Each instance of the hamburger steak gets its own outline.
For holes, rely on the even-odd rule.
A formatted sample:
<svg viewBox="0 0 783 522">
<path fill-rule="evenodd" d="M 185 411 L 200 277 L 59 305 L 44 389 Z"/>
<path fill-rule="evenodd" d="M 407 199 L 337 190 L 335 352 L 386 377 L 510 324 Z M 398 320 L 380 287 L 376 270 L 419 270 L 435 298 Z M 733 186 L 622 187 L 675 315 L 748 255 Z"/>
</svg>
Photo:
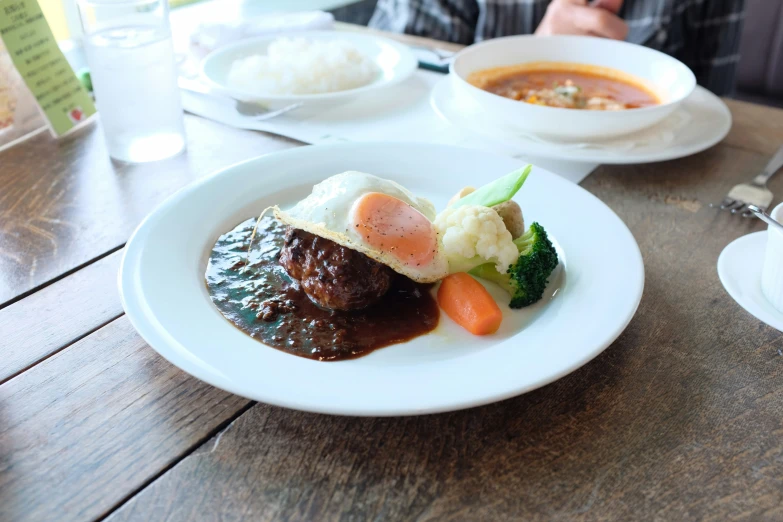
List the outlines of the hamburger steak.
<svg viewBox="0 0 783 522">
<path fill-rule="evenodd" d="M 283 247 L 280 252 L 279 262 L 291 277 L 299 280 L 304 291 L 312 301 L 322 308 L 337 310 L 354 310 L 369 306 L 382 297 L 390 288 L 395 272 L 387 266 L 377 262 L 359 252 L 342 246 L 332 241 L 289 226 L 286 230 Z"/>
</svg>

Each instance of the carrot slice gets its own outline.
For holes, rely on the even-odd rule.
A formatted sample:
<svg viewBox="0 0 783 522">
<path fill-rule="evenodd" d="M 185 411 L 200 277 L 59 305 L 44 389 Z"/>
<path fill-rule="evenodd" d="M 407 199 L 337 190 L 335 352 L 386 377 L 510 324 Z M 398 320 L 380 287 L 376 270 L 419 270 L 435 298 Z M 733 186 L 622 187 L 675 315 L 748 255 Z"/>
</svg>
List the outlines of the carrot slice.
<svg viewBox="0 0 783 522">
<path fill-rule="evenodd" d="M 474 335 L 485 335 L 495 333 L 498 329 L 502 320 L 502 312 L 492 297 L 482 285 L 467 273 L 462 272 L 449 275 L 442 279 L 437 295 L 439 305 L 450 318 Z"/>
</svg>

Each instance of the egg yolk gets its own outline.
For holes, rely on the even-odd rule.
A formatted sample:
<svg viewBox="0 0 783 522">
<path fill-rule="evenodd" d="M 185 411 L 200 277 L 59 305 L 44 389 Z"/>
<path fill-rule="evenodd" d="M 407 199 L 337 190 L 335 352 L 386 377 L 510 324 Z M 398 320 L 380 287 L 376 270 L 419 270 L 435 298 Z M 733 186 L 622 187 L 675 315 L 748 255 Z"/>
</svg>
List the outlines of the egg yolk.
<svg viewBox="0 0 783 522">
<path fill-rule="evenodd" d="M 432 223 L 422 214 L 410 205 L 401 200 L 383 193 L 373 192 L 362 195 L 354 204 L 352 215 L 352 226 L 360 234 L 367 245 L 392 255 L 407 266 L 421 266 L 431 262 L 435 255 L 437 247 L 437 235 Z"/>
</svg>

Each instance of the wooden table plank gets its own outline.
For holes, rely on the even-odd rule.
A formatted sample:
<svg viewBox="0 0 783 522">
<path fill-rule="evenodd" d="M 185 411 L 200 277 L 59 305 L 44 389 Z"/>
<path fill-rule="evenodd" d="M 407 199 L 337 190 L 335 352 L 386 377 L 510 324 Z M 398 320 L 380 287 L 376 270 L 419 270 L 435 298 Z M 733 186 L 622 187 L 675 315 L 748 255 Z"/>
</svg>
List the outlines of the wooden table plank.
<svg viewBox="0 0 783 522">
<path fill-rule="evenodd" d="M 783 143 L 783 109 L 776 108 L 735 100 L 725 100 L 732 113 L 733 121 L 732 128 L 725 141 L 728 144 L 748 150 L 761 153 L 771 157 Z M 758 172 L 750 172 L 751 177 Z"/>
<path fill-rule="evenodd" d="M 102 516 L 240 413 L 249 404 L 248 400 L 231 395 L 188 376 L 161 358 L 143 342 L 124 316 L 93 334 L 0 386 L 0 521 L 32 520 L 94 520 Z"/>
<path fill-rule="evenodd" d="M 547 387 L 503 403 L 461 412 L 415 418 L 381 419 L 344 418 L 294 412 L 258 404 L 116 511 L 110 522 L 158 519 L 173 521 L 218 520 L 678 520 L 781 519 L 783 508 L 783 335 L 747 314 L 727 295 L 718 280 L 715 268 L 718 254 L 730 240 L 763 227 L 760 222 L 740 219 L 707 207 L 744 176 L 744 171 L 764 163 L 763 155 L 723 145 L 691 158 L 654 165 L 602 167 L 582 184 L 617 211 L 638 239 L 646 264 L 647 283 L 639 312 L 621 338 L 594 362 Z M 773 189 L 783 194 L 783 178 L 774 181 Z"/>
<path fill-rule="evenodd" d="M 0 193 L 0 306 L 5 303 L 124 244 L 140 221 L 158 204 L 178 189 L 198 179 L 239 161 L 301 144 L 297 142 L 261 133 L 242 131 L 192 116 L 186 116 L 187 153 L 166 161 L 144 164 L 125 164 L 111 161 L 107 154 L 100 128 L 96 125 L 61 143 L 42 133 L 19 145 L 0 153 L 0 180 L 4 189 Z"/>
<path fill-rule="evenodd" d="M 116 281 L 122 253 L 116 252 L 43 289 L 24 299 L 0 310 L 0 384 L 6 380 L 73 342 L 85 336 L 123 314 Z"/>
<path fill-rule="evenodd" d="M 340 22 L 335 22 L 335 29 L 342 31 L 353 32 L 357 32 L 367 34 L 375 34 L 385 38 L 392 39 L 411 46 L 416 46 L 435 49 L 457 52 L 464 48 L 465 45 L 442 41 L 437 41 L 430 38 L 407 34 L 394 33 L 378 30 L 355 24 Z"/>
<path fill-rule="evenodd" d="M 694 157 L 660 164 L 601 168 L 583 184 L 623 216 L 639 241 L 647 267 L 647 288 L 638 314 L 621 338 L 597 360 L 548 387 L 506 402 L 463 412 L 408 419 L 352 419 L 299 413 L 251 403 L 187 377 L 148 348 L 121 317 L 0 386 L 0 520 L 89 520 L 107 516 L 119 520 L 487 519 L 779 519 L 783 518 L 783 394 L 780 390 L 783 337 L 747 314 L 725 294 L 714 271 L 718 253 L 731 239 L 762 227 L 759 222 L 739 220 L 707 208 L 735 183 L 760 170 L 783 139 L 783 112 L 730 101 L 736 125 L 723 145 Z M 60 145 L 44 135 L 0 155 L 0 227 L 0 306 L 124 243 L 133 227 L 158 202 L 179 187 L 235 161 L 297 143 L 187 117 L 190 153 L 163 163 L 137 166 L 109 162 L 97 128 Z M 112 319 L 118 313 L 114 280 L 105 295 L 81 302 L 70 292 L 91 278 L 93 288 L 105 287 L 114 257 L 97 262 L 0 311 L 0 355 L 0 381 Z M 34 313 L 41 309 L 55 318 L 60 305 L 63 323 L 43 321 L 36 330 Z M 26 328 L 6 336 L 9 325 L 33 325 Z M 783 176 L 770 185 L 782 197 Z M 441 44 L 420 38 L 415 44 Z"/>
</svg>

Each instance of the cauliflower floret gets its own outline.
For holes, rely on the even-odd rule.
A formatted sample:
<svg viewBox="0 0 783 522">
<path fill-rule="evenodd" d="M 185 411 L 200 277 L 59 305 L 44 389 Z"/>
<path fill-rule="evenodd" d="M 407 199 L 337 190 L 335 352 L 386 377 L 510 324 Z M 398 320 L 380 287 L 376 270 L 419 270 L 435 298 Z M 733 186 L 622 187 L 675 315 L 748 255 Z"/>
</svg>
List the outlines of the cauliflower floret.
<svg viewBox="0 0 783 522">
<path fill-rule="evenodd" d="M 478 265 L 490 262 L 494 263 L 498 272 L 506 273 L 509 266 L 517 260 L 519 252 L 512 240 L 511 233 L 507 230 L 502 218 L 492 208 L 474 205 L 465 205 L 457 208 L 448 207 L 437 216 L 434 224 L 441 238 L 444 250 L 448 259 L 450 273 L 466 272 Z"/>
</svg>

